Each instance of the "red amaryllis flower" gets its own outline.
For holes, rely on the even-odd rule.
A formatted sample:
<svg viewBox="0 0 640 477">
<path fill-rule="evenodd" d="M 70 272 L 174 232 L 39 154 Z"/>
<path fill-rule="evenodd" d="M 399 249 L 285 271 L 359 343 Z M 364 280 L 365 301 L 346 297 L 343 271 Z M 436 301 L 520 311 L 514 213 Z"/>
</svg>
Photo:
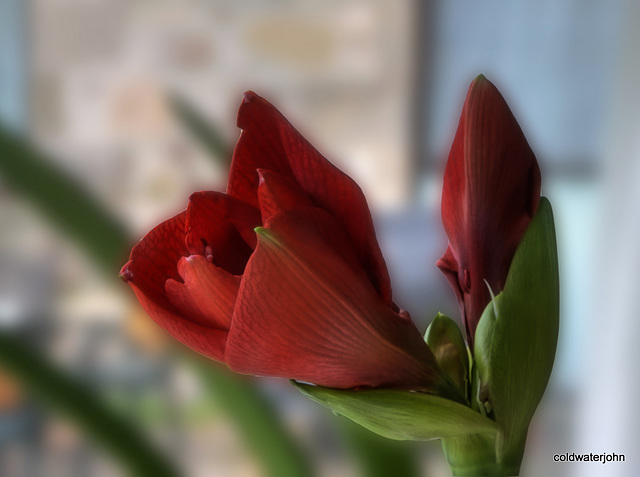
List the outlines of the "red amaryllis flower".
<svg viewBox="0 0 640 477">
<path fill-rule="evenodd" d="M 401 311 L 393 304 L 388 273 L 375 236 L 369 208 L 359 187 L 315 150 L 270 103 L 249 91 L 240 108 L 237 125 L 243 130 L 234 152 L 227 193 L 203 192 L 192 194 L 187 210 L 152 229 L 135 248 L 121 273 L 151 317 L 179 341 L 241 373 L 285 377 L 333 388 L 392 387 L 435 391 L 449 387 L 428 347 L 406 312 Z"/>
<path fill-rule="evenodd" d="M 537 209 L 540 196 L 540 172 L 536 159 L 511 111 L 495 86 L 481 75 L 472 82 L 467 95 L 458 127 L 445 169 L 441 208 L 444 227 L 449 239 L 448 248 L 437 264 L 448 280 L 456 295 L 465 326 L 468 343 L 472 346 L 476 327 L 485 308 L 491 299 L 489 288 L 496 294 L 503 288 L 515 250 Z"/>
</svg>

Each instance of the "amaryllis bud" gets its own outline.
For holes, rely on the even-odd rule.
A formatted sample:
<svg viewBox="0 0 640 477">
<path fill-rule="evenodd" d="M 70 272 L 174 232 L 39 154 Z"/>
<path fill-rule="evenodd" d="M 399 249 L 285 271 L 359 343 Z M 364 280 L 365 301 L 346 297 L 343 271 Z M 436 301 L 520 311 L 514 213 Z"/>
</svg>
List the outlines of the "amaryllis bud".
<svg viewBox="0 0 640 477">
<path fill-rule="evenodd" d="M 445 170 L 442 197 L 442 220 L 449 239 L 448 248 L 437 264 L 448 280 L 455 293 L 466 329 L 467 341 L 473 347 L 475 331 L 479 320 L 491 297 L 490 289 L 496 296 L 503 288 L 515 250 L 537 209 L 540 197 L 540 172 L 536 159 L 510 109 L 496 87 L 481 74 L 471 83 Z"/>
</svg>

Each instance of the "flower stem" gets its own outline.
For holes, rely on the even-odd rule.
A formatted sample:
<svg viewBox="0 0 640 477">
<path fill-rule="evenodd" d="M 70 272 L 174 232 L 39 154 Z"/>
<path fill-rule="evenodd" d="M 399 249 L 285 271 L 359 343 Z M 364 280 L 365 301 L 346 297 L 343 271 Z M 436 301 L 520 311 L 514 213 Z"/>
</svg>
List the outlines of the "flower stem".
<svg viewBox="0 0 640 477">
<path fill-rule="evenodd" d="M 497 445 L 495 436 L 488 434 L 474 434 L 466 436 L 442 439 L 443 450 L 452 472 L 453 476 L 465 476 L 474 477 L 485 476 L 502 477 L 519 475 L 520 465 L 520 460 L 499 461 L 496 453 Z"/>
</svg>

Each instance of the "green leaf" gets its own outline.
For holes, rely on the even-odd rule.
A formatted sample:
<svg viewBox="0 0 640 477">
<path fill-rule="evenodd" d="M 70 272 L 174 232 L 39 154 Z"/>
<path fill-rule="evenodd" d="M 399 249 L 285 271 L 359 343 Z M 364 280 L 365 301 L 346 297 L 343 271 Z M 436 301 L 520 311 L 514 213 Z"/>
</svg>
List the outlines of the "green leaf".
<svg viewBox="0 0 640 477">
<path fill-rule="evenodd" d="M 0 127 L 0 176 L 9 186 L 32 202 L 47 218 L 80 244 L 108 273 L 115 273 L 126 260 L 130 244 L 126 232 L 119 222 L 89 194 L 72 179 L 57 168 L 52 161 L 31 145 L 27 139 Z"/>
<path fill-rule="evenodd" d="M 499 429 L 495 423 L 470 408 L 451 400 L 439 396 L 417 392 L 381 389 L 361 390 L 338 390 L 297 383 L 293 383 L 304 395 L 332 410 L 335 414 L 339 414 L 384 437 L 399 440 L 428 440 L 451 436 L 458 436 L 473 433 L 494 433 Z"/>
<path fill-rule="evenodd" d="M 547 198 L 542 198 L 537 213 L 528 228 L 514 256 L 503 291 L 485 309 L 476 331 L 474 355 L 479 382 L 479 394 L 481 403 L 487 411 L 503 429 L 498 442 L 497 460 L 513 467 L 520 464 L 530 421 L 545 390 L 552 370 L 557 342 L 559 323 L 559 286 L 555 230 L 551 206 Z"/>
<path fill-rule="evenodd" d="M 434 319 L 430 324 L 425 335 L 425 340 L 432 351 L 441 369 L 457 386 L 463 396 L 468 396 L 469 376 L 469 357 L 465 342 L 459 327 L 453 320 L 444 314 L 438 313 Z"/>
<path fill-rule="evenodd" d="M 68 418 L 96 442 L 100 444 L 133 475 L 143 477 L 151 475 L 161 477 L 171 477 L 180 475 L 168 460 L 149 445 L 139 431 L 125 419 L 110 409 L 89 389 L 55 368 L 36 353 L 5 331 L 0 330 L 0 363 L 2 368 L 17 378 L 22 385 L 36 398 L 49 407 Z"/>
<path fill-rule="evenodd" d="M 223 134 L 219 131 L 185 100 L 181 96 L 173 95 L 171 98 L 171 105 L 173 110 L 186 128 L 202 145 L 210 154 L 212 159 L 216 159 L 222 165 L 228 166 L 231 160 L 233 148 L 229 146 Z"/>
</svg>

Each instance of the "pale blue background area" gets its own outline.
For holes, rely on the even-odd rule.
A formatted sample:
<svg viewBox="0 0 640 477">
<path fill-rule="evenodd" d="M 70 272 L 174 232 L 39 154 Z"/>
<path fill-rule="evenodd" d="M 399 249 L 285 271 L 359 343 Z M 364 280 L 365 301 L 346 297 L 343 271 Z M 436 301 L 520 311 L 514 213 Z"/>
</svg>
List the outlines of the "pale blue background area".
<svg viewBox="0 0 640 477">
<path fill-rule="evenodd" d="M 601 155 L 610 89 L 619 40 L 622 11 L 620 0 L 603 1 L 585 0 L 545 0 L 527 1 L 487 0 L 480 2 L 472 0 L 447 1 L 438 0 L 428 24 L 433 25 L 433 48 L 425 53 L 432 58 L 428 65 L 431 88 L 427 96 L 430 128 L 425 138 L 429 152 L 438 153 L 448 148 L 468 84 L 478 73 L 483 73 L 498 86 L 512 108 L 542 162 L 561 163 L 580 161 L 595 163 Z"/>
<path fill-rule="evenodd" d="M 25 125 L 27 116 L 26 97 L 27 84 L 25 74 L 25 51 L 26 47 L 25 42 L 26 34 L 23 21 L 27 2 L 20 0 L 0 0 L 0 119 L 16 127 L 21 127 Z"/>
</svg>

